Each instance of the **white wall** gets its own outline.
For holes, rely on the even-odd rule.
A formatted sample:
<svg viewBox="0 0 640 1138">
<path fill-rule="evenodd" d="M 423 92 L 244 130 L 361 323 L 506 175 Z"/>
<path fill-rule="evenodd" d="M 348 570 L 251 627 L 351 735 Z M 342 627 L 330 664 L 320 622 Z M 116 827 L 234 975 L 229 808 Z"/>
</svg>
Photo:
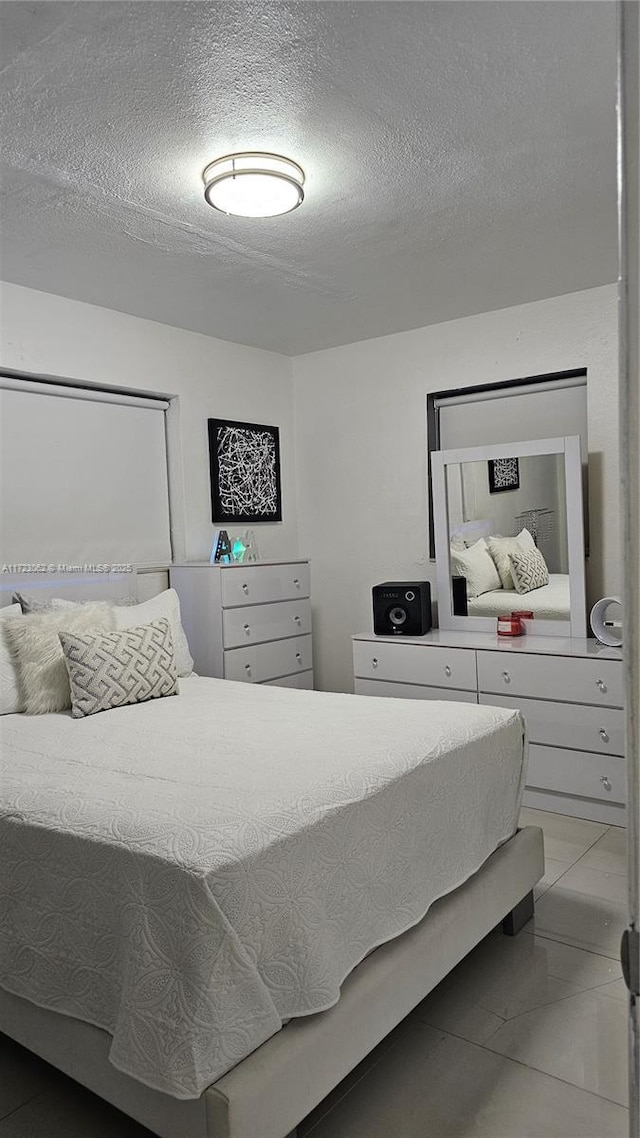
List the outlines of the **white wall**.
<svg viewBox="0 0 640 1138">
<path fill-rule="evenodd" d="M 283 522 L 253 525 L 262 557 L 291 556 L 297 554 L 291 361 L 280 355 L 227 342 L 38 291 L 4 283 L 0 292 L 0 368 L 179 396 L 177 439 L 178 447 L 173 446 L 173 483 L 183 475 L 184 533 L 186 556 L 191 559 L 208 558 L 214 529 L 211 519 L 207 418 L 218 417 L 277 425 L 280 429 L 283 511 Z"/>
<path fill-rule="evenodd" d="M 351 634 L 371 628 L 371 586 L 384 580 L 435 579 L 434 566 L 428 559 L 426 492 L 426 396 L 428 392 L 577 368 L 588 368 L 589 470 L 591 555 L 587 568 L 588 600 L 619 589 L 619 514 L 616 287 L 612 285 L 302 356 L 293 361 L 296 421 L 299 536 L 301 554 L 311 557 L 317 680 L 324 689 L 351 690 Z"/>
<path fill-rule="evenodd" d="M 212 533 L 206 419 L 215 416 L 277 424 L 282 434 L 283 523 L 255 527 L 263 557 L 305 555 L 311 557 L 318 679 L 322 687 L 351 690 L 351 633 L 371 628 L 370 586 L 385 579 L 436 578 L 428 556 L 426 501 L 426 396 L 427 392 L 586 366 L 588 370 L 591 556 L 588 565 L 588 600 L 619 589 L 617 342 L 616 289 L 613 285 L 298 357 L 294 360 L 7 283 L 0 292 L 0 367 L 179 396 L 179 441 L 183 459 L 186 553 L 189 558 L 208 557 Z M 295 439 L 292 399 L 292 370 L 295 405 Z"/>
</svg>

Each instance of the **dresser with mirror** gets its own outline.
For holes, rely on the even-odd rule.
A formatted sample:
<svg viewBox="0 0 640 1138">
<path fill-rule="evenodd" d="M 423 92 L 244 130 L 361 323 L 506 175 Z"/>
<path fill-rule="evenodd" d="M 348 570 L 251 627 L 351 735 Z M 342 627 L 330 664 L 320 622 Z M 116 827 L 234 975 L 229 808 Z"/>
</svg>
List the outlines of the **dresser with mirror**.
<svg viewBox="0 0 640 1138">
<path fill-rule="evenodd" d="M 587 637 L 582 457 L 578 435 L 432 452 L 433 513 L 439 627 L 421 637 L 358 635 L 353 640 L 354 688 L 358 694 L 482 703 L 521 709 L 530 743 L 524 805 L 616 825 L 625 824 L 626 781 L 624 735 L 622 653 Z M 515 612 L 528 614 L 521 619 L 522 636 L 497 636 L 497 617 Z"/>
</svg>

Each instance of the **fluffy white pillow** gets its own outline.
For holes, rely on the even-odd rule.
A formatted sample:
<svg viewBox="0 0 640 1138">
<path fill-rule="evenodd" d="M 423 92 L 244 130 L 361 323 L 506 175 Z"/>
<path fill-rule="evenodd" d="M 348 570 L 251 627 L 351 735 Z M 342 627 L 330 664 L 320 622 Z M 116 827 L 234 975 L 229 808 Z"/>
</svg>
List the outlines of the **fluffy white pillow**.
<svg viewBox="0 0 640 1138">
<path fill-rule="evenodd" d="M 179 596 L 174 589 L 169 589 L 137 605 L 115 607 L 115 629 L 125 630 L 166 618 L 169 623 L 173 644 L 177 676 L 182 677 L 189 675 L 193 670 L 193 660 L 190 654 L 187 639 L 181 622 Z"/>
<path fill-rule="evenodd" d="M 481 538 L 473 545 L 464 551 L 451 550 L 450 555 L 452 574 L 456 576 L 462 576 L 466 578 L 466 589 L 467 597 L 471 599 L 490 591 L 499 590 L 502 586 L 493 560 L 489 553 L 485 539 Z"/>
<path fill-rule="evenodd" d="M 25 614 L 5 622 L 6 633 L 18 670 L 21 693 L 24 699 L 24 710 L 30 714 L 43 714 L 69 709 L 71 705 L 69 681 L 62 648 L 58 634 L 60 630 L 69 631 L 109 630 L 114 627 L 113 608 L 106 602 L 94 602 L 75 609 L 54 610 L 42 613 Z"/>
<path fill-rule="evenodd" d="M 517 536 L 504 537 L 497 535 L 487 538 L 488 550 L 496 566 L 500 579 L 503 588 L 511 591 L 515 589 L 509 558 L 512 553 L 518 553 L 524 550 L 533 550 L 537 548 L 531 533 L 524 527 Z"/>
<path fill-rule="evenodd" d="M 20 618 L 22 614 L 21 606 L 18 602 L 0 609 L 0 715 L 22 712 L 24 705 L 20 690 L 18 670 L 12 653 L 6 631 L 5 620 Z"/>
</svg>

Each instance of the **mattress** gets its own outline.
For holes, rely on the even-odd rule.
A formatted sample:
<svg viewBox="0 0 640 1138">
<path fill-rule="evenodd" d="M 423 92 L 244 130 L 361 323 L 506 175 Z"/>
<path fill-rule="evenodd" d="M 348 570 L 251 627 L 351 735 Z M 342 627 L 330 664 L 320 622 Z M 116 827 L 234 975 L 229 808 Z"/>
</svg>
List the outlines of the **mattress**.
<svg viewBox="0 0 640 1138">
<path fill-rule="evenodd" d="M 537 618 L 569 621 L 570 612 L 569 576 L 565 574 L 550 574 L 548 584 L 525 594 L 519 594 L 514 590 L 502 589 L 488 592 L 472 599 L 468 599 L 468 615 L 479 616 L 495 616 L 515 610 L 523 610 L 532 611 Z"/>
<path fill-rule="evenodd" d="M 68 713 L 42 716 L 6 715 L 1 721 L 0 886 L 0 984 L 39 1005 L 101 1026 L 113 1036 L 109 1060 L 131 1077 L 178 1098 L 193 1098 L 281 1028 L 284 1020 L 321 1011 L 338 1001 L 342 981 L 371 950 L 419 922 L 436 899 L 462 884 L 515 829 L 524 780 L 523 723 L 517 710 L 311 692 L 193 677 L 181 681 L 181 695 L 76 720 Z"/>
</svg>

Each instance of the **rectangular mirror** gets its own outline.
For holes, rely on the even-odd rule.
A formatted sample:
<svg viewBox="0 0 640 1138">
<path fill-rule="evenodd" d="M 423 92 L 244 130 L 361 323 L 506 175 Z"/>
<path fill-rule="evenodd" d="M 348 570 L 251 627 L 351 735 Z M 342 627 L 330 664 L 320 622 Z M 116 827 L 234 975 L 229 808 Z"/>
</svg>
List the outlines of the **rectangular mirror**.
<svg viewBox="0 0 640 1138">
<path fill-rule="evenodd" d="M 439 620 L 440 628 L 496 631 L 497 616 L 523 610 L 534 614 L 526 625 L 528 634 L 586 637 L 585 577 L 580 436 L 566 437 L 434 452 L 432 456 L 435 538 Z"/>
</svg>

